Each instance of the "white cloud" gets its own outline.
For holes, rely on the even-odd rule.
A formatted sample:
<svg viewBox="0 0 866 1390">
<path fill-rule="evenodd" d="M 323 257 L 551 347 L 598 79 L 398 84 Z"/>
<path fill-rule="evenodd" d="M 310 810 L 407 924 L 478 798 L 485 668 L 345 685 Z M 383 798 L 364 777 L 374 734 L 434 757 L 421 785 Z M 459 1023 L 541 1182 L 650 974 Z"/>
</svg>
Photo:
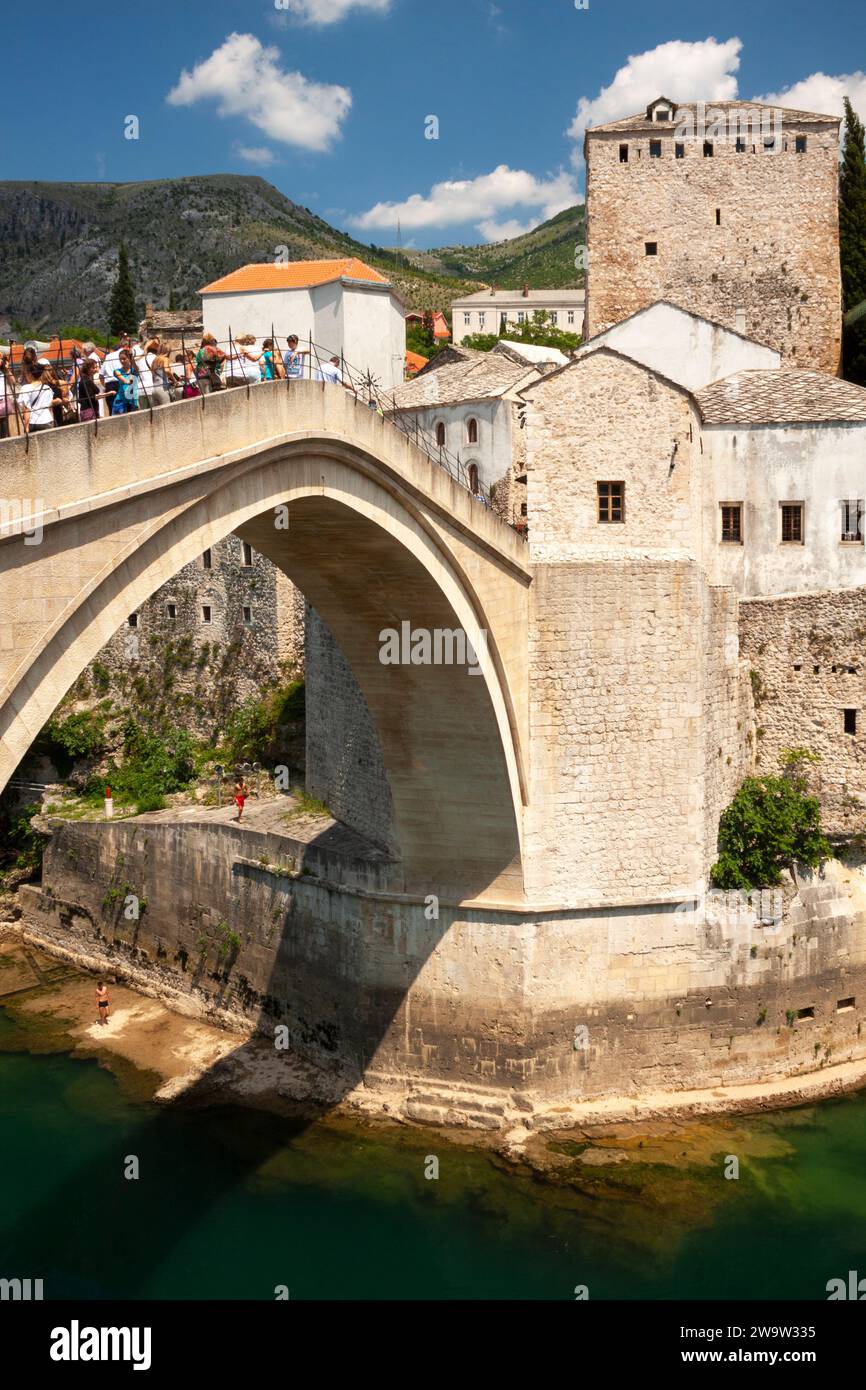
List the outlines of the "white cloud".
<svg viewBox="0 0 866 1390">
<path fill-rule="evenodd" d="M 529 172 L 500 165 L 490 173 L 468 180 L 443 181 L 434 185 L 428 195 L 414 194 L 402 202 L 379 202 L 365 212 L 349 219 L 359 230 L 393 229 L 399 217 L 401 228 L 408 230 L 475 222 L 487 240 L 497 240 L 522 232 L 579 201 L 572 175 L 562 171 L 547 180 L 537 178 Z M 537 216 L 527 224 L 513 220 L 500 224 L 494 215 L 515 207 L 523 207 L 537 210 Z M 519 231 L 502 230 L 516 226 Z"/>
<path fill-rule="evenodd" d="M 247 162 L 261 166 L 270 166 L 276 162 L 276 158 L 272 151 L 265 147 L 251 147 L 236 143 L 233 147 L 235 153 Z"/>
<path fill-rule="evenodd" d="M 777 92 L 755 97 L 754 100 L 774 105 L 824 114 L 844 116 L 843 97 L 847 95 L 861 119 L 866 118 L 866 73 L 858 71 L 851 74 L 834 76 L 818 72 Z"/>
<path fill-rule="evenodd" d="M 289 16 L 294 15 L 303 23 L 324 26 L 340 21 L 353 9 L 368 11 L 379 14 L 387 13 L 390 8 L 391 0 L 281 0 L 275 7 L 278 12 Z"/>
<path fill-rule="evenodd" d="M 736 75 L 742 42 L 738 37 L 722 42 L 710 38 L 698 42 L 669 41 L 643 53 L 629 56 L 626 64 L 617 71 L 612 81 L 593 98 L 581 97 L 567 134 L 580 143 L 572 155 L 576 165 L 582 161 L 582 138 L 587 127 L 634 114 L 646 107 L 656 96 L 665 95 L 676 101 L 704 99 L 708 102 L 737 99 Z"/>
<path fill-rule="evenodd" d="M 478 230 L 486 241 L 492 243 L 514 238 L 525 234 L 533 229 L 538 224 L 534 221 L 523 222 L 513 218 L 503 221 L 497 221 L 493 219 L 485 219 L 477 224 Z"/>
<path fill-rule="evenodd" d="M 188 106 L 200 101 L 214 100 L 220 116 L 245 118 L 273 140 L 311 150 L 324 151 L 339 137 L 341 124 L 352 105 L 351 91 L 344 87 L 310 81 L 300 73 L 284 71 L 279 65 L 280 53 L 276 47 L 264 47 L 254 35 L 233 33 L 212 54 L 189 71 L 184 70 L 166 99 L 175 106 Z"/>
</svg>

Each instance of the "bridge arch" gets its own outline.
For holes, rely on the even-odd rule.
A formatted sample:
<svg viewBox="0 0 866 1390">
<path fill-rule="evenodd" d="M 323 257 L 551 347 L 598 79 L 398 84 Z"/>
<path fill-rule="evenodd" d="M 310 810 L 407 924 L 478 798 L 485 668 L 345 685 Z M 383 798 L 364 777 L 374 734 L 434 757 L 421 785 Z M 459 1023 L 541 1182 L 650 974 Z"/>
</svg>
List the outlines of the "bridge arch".
<svg viewBox="0 0 866 1390">
<path fill-rule="evenodd" d="M 520 851 L 525 780 L 521 753 L 520 714 L 509 669 L 513 590 L 525 594 L 527 582 L 509 556 L 497 557 L 465 535 L 455 544 L 459 520 L 430 505 L 429 492 L 370 447 L 371 439 L 319 428 L 273 438 L 203 468 L 159 475 L 156 485 L 118 499 L 116 491 L 74 517 L 58 516 L 46 526 L 42 545 L 23 554 L 34 594 L 52 590 L 49 576 L 74 569 L 83 544 L 92 570 L 57 584 L 56 610 L 9 674 L 0 696 L 1 779 L 4 783 L 61 698 L 126 617 L 186 564 L 231 532 L 237 532 L 280 567 L 307 596 L 337 638 L 364 695 L 378 733 L 394 808 L 394 839 L 399 855 L 399 883 L 404 891 L 466 897 L 494 887 L 498 897 L 521 894 Z M 462 629 L 477 653 L 481 674 L 470 675 L 465 665 L 382 665 L 379 633 L 407 622 L 415 629 Z M 0 542 L 0 563 L 14 543 L 22 560 L 21 537 Z M 288 530 L 275 524 L 288 507 Z"/>
</svg>

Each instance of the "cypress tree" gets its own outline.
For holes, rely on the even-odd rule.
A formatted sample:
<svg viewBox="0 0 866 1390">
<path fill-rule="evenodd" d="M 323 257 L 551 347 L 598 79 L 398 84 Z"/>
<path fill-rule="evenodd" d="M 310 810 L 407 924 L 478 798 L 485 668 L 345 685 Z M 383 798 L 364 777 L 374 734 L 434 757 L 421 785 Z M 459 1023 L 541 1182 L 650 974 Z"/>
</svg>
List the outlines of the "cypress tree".
<svg viewBox="0 0 866 1390">
<path fill-rule="evenodd" d="M 135 296 L 129 265 L 128 253 L 125 244 L 121 244 L 119 249 L 117 277 L 111 293 L 109 312 L 109 322 L 110 330 L 113 335 L 134 331 L 137 323 Z"/>
<path fill-rule="evenodd" d="M 866 301 L 866 136 L 863 124 L 846 96 L 844 100 L 845 118 L 845 141 L 840 177 L 840 253 L 844 311 L 849 311 Z M 866 386 L 866 316 L 843 330 L 843 369 L 846 379 Z"/>
</svg>

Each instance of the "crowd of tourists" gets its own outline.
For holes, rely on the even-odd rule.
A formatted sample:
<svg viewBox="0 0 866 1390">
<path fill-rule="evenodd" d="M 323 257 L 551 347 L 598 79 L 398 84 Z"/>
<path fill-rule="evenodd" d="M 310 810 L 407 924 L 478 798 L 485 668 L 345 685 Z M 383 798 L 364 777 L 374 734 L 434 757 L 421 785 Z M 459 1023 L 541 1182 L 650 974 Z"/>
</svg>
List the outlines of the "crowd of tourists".
<svg viewBox="0 0 866 1390">
<path fill-rule="evenodd" d="M 102 355 L 91 341 L 69 347 L 69 366 L 64 363 L 62 342 L 54 363 L 33 346 L 25 347 L 20 362 L 13 364 L 10 352 L 0 351 L 0 438 L 21 433 L 26 434 L 165 405 L 182 399 L 266 381 L 310 376 L 330 383 L 345 384 L 339 356 L 309 364 L 309 350 L 300 348 L 297 336 L 289 335 L 285 352 L 280 350 L 271 336 L 260 342 L 250 333 L 231 340 L 225 352 L 212 334 L 204 333 L 197 348 L 173 350 L 156 337 L 134 342 L 130 335 L 123 335 L 116 346 Z"/>
</svg>

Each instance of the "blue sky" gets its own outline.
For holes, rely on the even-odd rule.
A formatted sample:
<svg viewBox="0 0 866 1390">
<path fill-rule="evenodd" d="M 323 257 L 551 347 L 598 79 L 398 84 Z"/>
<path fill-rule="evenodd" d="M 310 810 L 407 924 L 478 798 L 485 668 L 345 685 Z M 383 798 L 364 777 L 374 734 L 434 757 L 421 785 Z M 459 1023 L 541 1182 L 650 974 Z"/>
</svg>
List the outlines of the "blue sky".
<svg viewBox="0 0 866 1390">
<path fill-rule="evenodd" d="M 584 125 L 629 114 L 663 91 L 675 99 L 767 96 L 793 106 L 836 111 L 846 90 L 866 118 L 866 30 L 863 0 L 791 0 L 783 7 L 733 1 L 717 6 L 680 6 L 668 0 L 591 0 L 584 11 L 571 0 L 173 0 L 169 5 L 84 5 L 50 0 L 36 10 L 7 2 L 3 22 L 3 95 L 8 117 L 1 166 L 3 178 L 124 181 L 216 172 L 259 173 L 292 198 L 365 241 L 394 245 L 399 215 L 404 243 L 419 246 L 497 239 L 536 224 L 582 194 L 580 135 Z M 126 117 L 138 118 L 138 139 L 124 138 Z M 438 118 L 438 139 L 425 139 L 425 119 Z"/>
</svg>

